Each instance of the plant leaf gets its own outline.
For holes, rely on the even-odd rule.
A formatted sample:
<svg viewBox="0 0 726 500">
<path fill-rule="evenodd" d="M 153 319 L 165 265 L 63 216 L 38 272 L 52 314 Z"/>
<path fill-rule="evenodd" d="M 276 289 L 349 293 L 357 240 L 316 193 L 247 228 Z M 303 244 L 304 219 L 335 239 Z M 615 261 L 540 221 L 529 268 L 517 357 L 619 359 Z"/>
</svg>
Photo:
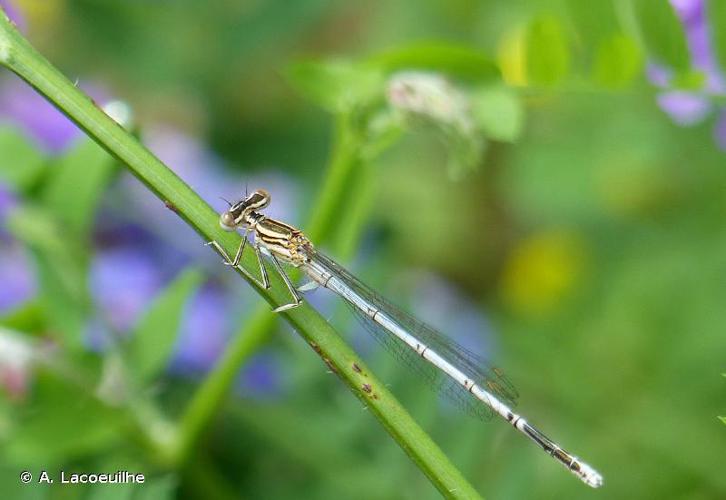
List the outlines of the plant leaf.
<svg viewBox="0 0 726 500">
<path fill-rule="evenodd" d="M 309 99 L 332 113 L 345 112 L 356 106 L 364 104 L 377 96 L 381 96 L 383 91 L 383 78 L 379 71 L 368 67 L 341 60 L 323 61 L 307 61 L 295 63 L 288 69 L 287 74 L 289 80 L 295 87 L 299 91 Z"/>
<path fill-rule="evenodd" d="M 489 139 L 512 142 L 518 138 L 522 128 L 524 117 L 524 111 L 519 98 L 510 88 L 502 86 L 480 88 L 471 94 L 471 109 L 473 117 L 478 126 Z"/>
<path fill-rule="evenodd" d="M 4 314 L 0 319 L 0 326 L 13 330 L 29 334 L 35 334 L 44 331 L 45 327 L 43 311 L 39 301 L 35 300 L 28 300 L 18 307 Z"/>
<path fill-rule="evenodd" d="M 726 3 L 721 0 L 707 0 L 706 5 L 706 12 L 705 17 L 710 24 L 709 34 L 713 42 L 717 59 L 721 67 L 726 67 Z"/>
<path fill-rule="evenodd" d="M 640 48 L 634 39 L 621 34 L 617 34 L 604 39 L 599 45 L 593 69 L 593 79 L 599 84 L 611 88 L 621 88 L 632 82 L 639 74 L 643 66 L 643 57 Z"/>
<path fill-rule="evenodd" d="M 566 0 L 566 4 L 570 19 L 577 34 L 578 48 L 587 51 L 594 50 L 603 40 L 612 36 L 620 30 L 614 2 L 584 2 L 581 0 Z"/>
<path fill-rule="evenodd" d="M 387 73 L 403 70 L 414 69 L 419 69 L 435 71 L 462 80 L 473 82 L 483 82 L 495 80 L 500 78 L 500 72 L 495 62 L 481 51 L 473 47 L 445 42 L 422 42 L 382 52 L 369 58 L 368 62 L 380 68 Z"/>
<path fill-rule="evenodd" d="M 78 237 L 83 237 L 88 235 L 92 221 L 96 214 L 96 207 L 106 186 L 115 170 L 116 161 L 91 139 L 84 139 L 60 159 L 56 163 L 50 171 L 50 175 L 41 195 L 44 206 L 57 216 L 66 229 Z"/>
<path fill-rule="evenodd" d="M 34 185 L 43 173 L 47 165 L 46 158 L 30 142 L 25 136 L 13 127 L 3 126 L 0 130 L 0 149 L 3 153 L 0 159 L 0 179 L 19 191 L 26 191 Z"/>
<path fill-rule="evenodd" d="M 529 26 L 526 35 L 526 56 L 527 78 L 531 83 L 545 85 L 553 85 L 559 82 L 568 74 L 570 67 L 570 55 L 566 37 L 560 21 L 556 16 L 544 15 L 533 20 Z"/>
<path fill-rule="evenodd" d="M 669 2 L 648 0 L 631 0 L 641 37 L 649 56 L 661 63 L 669 66 L 677 71 L 688 71 L 690 60 L 683 27 L 678 19 L 674 10 Z"/>
<path fill-rule="evenodd" d="M 199 271 L 194 269 L 190 269 L 183 272 L 162 292 L 155 299 L 138 323 L 128 347 L 131 368 L 137 380 L 142 382 L 148 380 L 158 374 L 165 366 L 174 349 L 184 306 L 191 295 L 199 285 L 202 277 Z"/>
<path fill-rule="evenodd" d="M 25 206 L 14 209 L 7 219 L 7 227 L 13 236 L 28 246 L 35 256 L 40 295 L 41 309 L 44 313 L 50 332 L 60 335 L 67 348 L 81 347 L 81 334 L 90 304 L 86 286 L 87 264 L 87 255 L 77 240 L 64 237 L 64 227 L 49 213 L 41 208 Z"/>
<path fill-rule="evenodd" d="M 47 469 L 62 462 L 86 456 L 106 447 L 114 445 L 121 439 L 122 414 L 112 408 L 106 406 L 78 386 L 62 380 L 51 373 L 42 373 L 35 381 L 33 399 L 26 407 L 20 409 L 16 419 L 17 423 L 8 435 L 8 440 L 4 445 L 4 454 L 14 462 L 24 466 L 37 465 Z"/>
</svg>

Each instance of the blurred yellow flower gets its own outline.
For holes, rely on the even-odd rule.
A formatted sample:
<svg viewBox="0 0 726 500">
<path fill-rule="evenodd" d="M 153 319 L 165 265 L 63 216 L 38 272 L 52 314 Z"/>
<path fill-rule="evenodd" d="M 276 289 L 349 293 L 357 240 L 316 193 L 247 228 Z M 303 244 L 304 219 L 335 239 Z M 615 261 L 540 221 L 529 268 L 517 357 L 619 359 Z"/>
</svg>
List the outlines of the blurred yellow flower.
<svg viewBox="0 0 726 500">
<path fill-rule="evenodd" d="M 38 33 L 48 32 L 54 29 L 66 13 L 67 9 L 66 0 L 59 0 L 43 2 L 39 2 L 35 0 L 18 0 L 14 3 L 19 6 L 22 11 L 24 18 L 28 20 L 33 32 Z"/>
<path fill-rule="evenodd" d="M 582 277 L 585 263 L 585 246 L 580 237 L 572 232 L 560 231 L 546 231 L 531 236 L 521 241 L 509 256 L 505 263 L 500 284 L 501 295 L 507 305 L 516 312 L 528 316 L 545 315 L 557 308 L 564 298 L 570 294 Z"/>
<path fill-rule="evenodd" d="M 497 58 L 502 74 L 503 79 L 507 84 L 517 86 L 523 86 L 527 84 L 526 65 L 525 31 L 523 26 L 505 33 L 499 44 Z"/>
</svg>

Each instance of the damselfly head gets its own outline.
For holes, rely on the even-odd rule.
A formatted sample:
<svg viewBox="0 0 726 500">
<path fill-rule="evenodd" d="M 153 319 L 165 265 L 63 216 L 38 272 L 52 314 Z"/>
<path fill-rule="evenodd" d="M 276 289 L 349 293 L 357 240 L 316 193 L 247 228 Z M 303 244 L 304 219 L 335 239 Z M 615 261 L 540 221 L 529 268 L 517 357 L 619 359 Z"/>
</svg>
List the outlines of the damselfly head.
<svg viewBox="0 0 726 500">
<path fill-rule="evenodd" d="M 262 189 L 257 189 L 238 202 L 230 205 L 229 209 L 221 214 L 219 222 L 223 230 L 230 231 L 234 231 L 240 227 L 244 227 L 248 225 L 248 216 L 252 213 L 262 209 L 269 205 L 271 198 L 268 192 Z"/>
</svg>

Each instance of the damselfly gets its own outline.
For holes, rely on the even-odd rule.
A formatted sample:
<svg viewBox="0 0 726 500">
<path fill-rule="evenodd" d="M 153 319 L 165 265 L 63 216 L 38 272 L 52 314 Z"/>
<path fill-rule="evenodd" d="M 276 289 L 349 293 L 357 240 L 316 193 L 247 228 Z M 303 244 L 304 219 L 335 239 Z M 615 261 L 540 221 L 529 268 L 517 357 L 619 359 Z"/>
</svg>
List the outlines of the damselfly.
<svg viewBox="0 0 726 500">
<path fill-rule="evenodd" d="M 391 352 L 440 388 L 462 406 L 479 415 L 499 415 L 534 442 L 588 485 L 596 488 L 603 484 L 603 477 L 591 467 L 563 449 L 511 409 L 519 395 L 499 369 L 490 365 L 470 351 L 386 301 L 341 266 L 315 249 L 311 243 L 300 230 L 282 222 L 265 216 L 260 211 L 270 204 L 270 196 L 265 190 L 257 190 L 231 206 L 220 215 L 220 226 L 227 231 L 243 230 L 243 239 L 234 257 L 230 257 L 216 241 L 209 242 L 223 256 L 226 264 L 236 267 L 261 287 L 270 288 L 269 280 L 262 254 L 268 257 L 286 285 L 292 298 L 291 302 L 276 308 L 275 313 L 299 306 L 302 302 L 299 292 L 322 286 L 338 294 L 347 302 L 368 331 Z M 255 277 L 239 265 L 250 231 L 254 236 L 252 246 L 256 255 L 261 277 Z M 297 290 L 281 265 L 281 261 L 300 269 L 307 274 L 311 281 Z"/>
</svg>

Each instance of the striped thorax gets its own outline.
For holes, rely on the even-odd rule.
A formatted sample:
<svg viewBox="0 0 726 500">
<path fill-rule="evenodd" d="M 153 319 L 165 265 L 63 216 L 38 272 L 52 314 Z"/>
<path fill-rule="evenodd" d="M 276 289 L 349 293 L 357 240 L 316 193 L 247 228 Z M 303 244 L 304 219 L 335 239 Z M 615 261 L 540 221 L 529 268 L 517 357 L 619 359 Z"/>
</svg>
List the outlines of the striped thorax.
<svg viewBox="0 0 726 500">
<path fill-rule="evenodd" d="M 268 218 L 258 211 L 269 205 L 272 196 L 266 191 L 259 188 L 242 200 L 230 206 L 231 207 L 220 215 L 220 226 L 227 231 L 233 231 L 238 228 L 251 231 L 263 249 L 297 268 L 307 261 L 303 250 L 307 247 L 312 248 L 311 243 L 300 230 L 290 225 L 275 219 Z"/>
</svg>

